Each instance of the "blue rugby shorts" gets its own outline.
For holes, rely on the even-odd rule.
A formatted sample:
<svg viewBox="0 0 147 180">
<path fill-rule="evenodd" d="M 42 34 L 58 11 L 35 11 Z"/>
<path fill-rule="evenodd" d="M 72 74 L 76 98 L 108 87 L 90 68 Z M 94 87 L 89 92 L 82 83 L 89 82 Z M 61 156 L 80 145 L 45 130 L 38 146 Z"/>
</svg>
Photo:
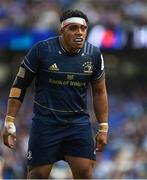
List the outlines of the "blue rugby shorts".
<svg viewBox="0 0 147 180">
<path fill-rule="evenodd" d="M 94 142 L 92 134 L 92 132 L 90 124 L 84 125 L 65 125 L 67 124 L 61 125 L 47 125 L 36 121 L 32 123 L 32 126 L 30 134 L 28 149 L 27 161 L 28 165 L 41 165 L 52 164 L 60 160 L 65 160 L 64 157 L 66 155 L 78 157 L 87 158 L 93 160 L 97 159 L 96 158 Z"/>
</svg>

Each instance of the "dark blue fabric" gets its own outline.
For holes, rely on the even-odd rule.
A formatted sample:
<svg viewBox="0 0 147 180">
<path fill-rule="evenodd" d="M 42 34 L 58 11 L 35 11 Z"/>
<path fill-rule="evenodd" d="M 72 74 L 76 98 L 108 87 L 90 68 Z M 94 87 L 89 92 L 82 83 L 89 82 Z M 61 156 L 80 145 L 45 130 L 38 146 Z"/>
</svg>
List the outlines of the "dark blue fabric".
<svg viewBox="0 0 147 180">
<path fill-rule="evenodd" d="M 45 40 L 38 43 L 31 49 L 24 59 L 23 62 L 26 67 L 35 74 L 35 94 L 34 113 L 39 115 L 42 119 L 46 118 L 52 124 L 60 122 L 71 122 L 77 124 L 87 124 L 89 121 L 89 116 L 87 112 L 87 91 L 88 85 L 91 81 L 99 78 L 103 72 L 101 68 L 101 63 L 102 63 L 100 51 L 90 43 L 86 42 L 84 46 L 78 53 L 72 54 L 65 52 L 60 43 L 59 36 L 54 38 Z"/>
<path fill-rule="evenodd" d="M 49 126 L 45 123 L 40 122 L 38 119 L 34 119 L 33 121 L 30 138 L 29 142 L 28 153 L 28 164 L 31 165 L 40 165 L 51 164 L 60 160 L 64 160 L 64 156 L 67 155 L 86 158 L 90 159 L 95 160 L 94 144 L 90 125 L 85 125 L 81 126 L 75 125 L 68 125 L 63 123 L 62 125 L 55 125 Z"/>
</svg>

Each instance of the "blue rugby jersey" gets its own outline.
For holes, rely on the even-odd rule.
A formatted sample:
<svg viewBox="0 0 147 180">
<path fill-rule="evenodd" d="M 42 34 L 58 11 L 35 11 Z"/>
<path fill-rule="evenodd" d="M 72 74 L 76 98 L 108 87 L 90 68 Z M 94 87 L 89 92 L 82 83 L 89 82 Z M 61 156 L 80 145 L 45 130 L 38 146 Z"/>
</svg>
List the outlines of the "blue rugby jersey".
<svg viewBox="0 0 147 180">
<path fill-rule="evenodd" d="M 35 115 L 40 118 L 45 119 L 50 123 L 56 123 L 63 122 L 67 123 L 86 124 L 89 122 L 89 116 L 87 112 L 87 90 L 89 82 L 95 80 L 99 80 L 102 76 L 104 72 L 104 68 L 103 59 L 99 49 L 87 42 L 85 42 L 84 46 L 78 53 L 72 54 L 65 51 L 60 43 L 60 37 L 57 37 L 49 39 L 40 42 L 33 46 L 33 47 L 26 56 L 23 61 L 24 65 L 32 72 L 35 74 L 35 88 L 34 111 Z"/>
</svg>

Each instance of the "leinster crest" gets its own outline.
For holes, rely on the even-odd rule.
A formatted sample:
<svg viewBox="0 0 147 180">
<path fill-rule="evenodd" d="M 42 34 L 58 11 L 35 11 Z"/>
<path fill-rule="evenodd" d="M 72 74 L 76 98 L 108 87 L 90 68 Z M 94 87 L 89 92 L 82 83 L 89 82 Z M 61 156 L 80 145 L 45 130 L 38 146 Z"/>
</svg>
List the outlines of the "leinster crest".
<svg viewBox="0 0 147 180">
<path fill-rule="evenodd" d="M 84 73 L 91 74 L 93 70 L 92 62 L 88 61 L 83 64 L 84 69 Z"/>
</svg>

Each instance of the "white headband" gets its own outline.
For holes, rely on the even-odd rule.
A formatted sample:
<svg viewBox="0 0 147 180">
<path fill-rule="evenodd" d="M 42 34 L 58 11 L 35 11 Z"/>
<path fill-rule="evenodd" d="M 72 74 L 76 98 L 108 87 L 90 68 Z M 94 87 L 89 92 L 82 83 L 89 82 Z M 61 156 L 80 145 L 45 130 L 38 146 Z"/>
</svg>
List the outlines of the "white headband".
<svg viewBox="0 0 147 180">
<path fill-rule="evenodd" d="M 86 19 L 84 19 L 80 17 L 72 17 L 67 19 L 66 19 L 62 22 L 61 27 L 62 28 L 72 23 L 77 23 L 83 25 L 85 25 L 86 27 L 87 24 L 85 20 Z"/>
</svg>

